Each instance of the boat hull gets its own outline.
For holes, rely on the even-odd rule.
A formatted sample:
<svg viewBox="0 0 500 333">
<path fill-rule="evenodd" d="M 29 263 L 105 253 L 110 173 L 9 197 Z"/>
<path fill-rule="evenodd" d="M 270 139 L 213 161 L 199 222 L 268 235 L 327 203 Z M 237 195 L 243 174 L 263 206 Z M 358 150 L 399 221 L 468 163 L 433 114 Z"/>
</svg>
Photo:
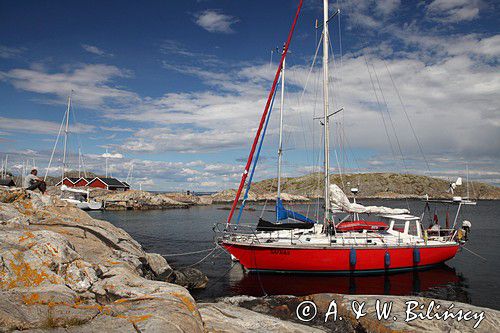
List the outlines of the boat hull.
<svg viewBox="0 0 500 333">
<path fill-rule="evenodd" d="M 419 247 L 416 251 L 414 247 L 372 248 L 361 247 L 349 248 L 319 248 L 277 247 L 265 245 L 248 245 L 226 242 L 221 243 L 248 271 L 267 271 L 289 273 L 367 273 L 380 273 L 390 271 L 401 271 L 418 268 L 423 268 L 441 264 L 455 256 L 459 246 L 458 244 Z"/>
<path fill-rule="evenodd" d="M 102 202 L 98 202 L 92 201 L 91 202 L 81 201 L 74 199 L 70 199 L 64 198 L 61 200 L 71 203 L 75 205 L 80 209 L 88 211 L 89 210 L 101 210 L 102 208 Z"/>
</svg>

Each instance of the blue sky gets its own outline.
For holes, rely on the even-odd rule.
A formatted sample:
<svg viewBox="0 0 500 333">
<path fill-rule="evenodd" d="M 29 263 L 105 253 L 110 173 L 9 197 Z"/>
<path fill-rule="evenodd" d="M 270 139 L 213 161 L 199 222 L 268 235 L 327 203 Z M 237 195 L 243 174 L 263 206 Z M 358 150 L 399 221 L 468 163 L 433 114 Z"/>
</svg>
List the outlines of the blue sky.
<svg viewBox="0 0 500 333">
<path fill-rule="evenodd" d="M 271 64 L 271 51 L 284 42 L 298 1 L 152 1 L 145 3 L 122 1 L 51 2 L 27 1 L 1 1 L 0 9 L 0 158 L 9 153 L 11 171 L 19 172 L 23 162 L 45 169 L 63 115 L 68 94 L 73 90 L 73 118 L 69 142 L 71 167 L 77 168 L 76 147 L 81 146 L 87 170 L 103 174 L 105 149 L 114 157 L 109 160 L 111 174 L 125 178 L 133 164 L 133 183 L 149 189 L 173 190 L 182 189 L 211 190 L 234 187 L 239 179 L 277 64 L 276 53 Z M 332 9 L 341 8 L 341 16 L 330 24 L 332 51 L 332 110 L 343 107 L 345 111 L 335 119 L 332 128 L 333 152 L 338 156 L 332 163 L 332 172 L 400 171 L 452 178 L 463 174 L 468 162 L 471 178 L 500 184 L 500 82 L 498 74 L 500 52 L 499 5 L 492 1 L 439 0 L 415 2 L 361 0 L 331 2 Z M 292 176 L 320 170 L 321 126 L 312 118 L 321 112 L 320 66 L 316 66 L 307 79 L 319 34 L 314 28 L 314 21 L 322 15 L 322 1 L 307 0 L 304 5 L 288 56 L 285 113 L 285 175 Z M 260 179 L 275 176 L 278 111 L 275 107 L 258 175 Z M 50 174 L 57 174 L 61 164 L 60 144 Z"/>
</svg>

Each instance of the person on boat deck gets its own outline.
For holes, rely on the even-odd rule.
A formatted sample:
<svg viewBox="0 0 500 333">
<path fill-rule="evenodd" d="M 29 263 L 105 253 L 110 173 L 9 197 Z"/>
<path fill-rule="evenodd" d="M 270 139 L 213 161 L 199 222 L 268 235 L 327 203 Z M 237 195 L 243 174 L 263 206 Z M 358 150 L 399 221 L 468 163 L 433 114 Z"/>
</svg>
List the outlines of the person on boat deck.
<svg viewBox="0 0 500 333">
<path fill-rule="evenodd" d="M 32 169 L 29 175 L 26 176 L 24 180 L 24 187 L 29 190 L 32 190 L 39 189 L 42 194 L 44 194 L 46 190 L 46 184 L 44 180 L 38 177 L 37 176 L 37 171 L 36 169 Z"/>
</svg>

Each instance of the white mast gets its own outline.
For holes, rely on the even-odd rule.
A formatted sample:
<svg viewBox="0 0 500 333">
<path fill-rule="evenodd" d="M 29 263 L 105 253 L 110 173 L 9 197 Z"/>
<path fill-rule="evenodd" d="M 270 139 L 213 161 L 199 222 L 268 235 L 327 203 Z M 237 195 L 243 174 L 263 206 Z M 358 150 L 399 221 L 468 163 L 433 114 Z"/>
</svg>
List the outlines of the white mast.
<svg viewBox="0 0 500 333">
<path fill-rule="evenodd" d="M 81 176 L 81 170 L 82 162 L 81 164 L 82 159 L 81 154 L 81 149 L 79 146 L 78 151 L 78 178 L 82 177 Z"/>
<path fill-rule="evenodd" d="M 130 186 L 132 179 L 132 173 L 134 165 L 133 162 L 130 167 L 127 175 L 126 181 Z"/>
<path fill-rule="evenodd" d="M 22 164 L 21 171 L 22 169 L 21 174 L 21 185 L 22 183 L 24 187 L 24 175 L 26 172 L 26 168 L 25 161 L 23 161 Z"/>
<path fill-rule="evenodd" d="M 323 0 L 324 5 L 323 12 L 323 88 L 324 110 L 324 182 L 324 204 L 325 208 L 324 223 L 325 227 L 327 226 L 329 217 L 330 210 L 329 189 L 330 182 L 329 177 L 329 122 L 328 85 L 329 78 L 328 75 L 328 50 L 329 46 L 328 44 L 329 40 L 328 27 L 328 0 Z"/>
<path fill-rule="evenodd" d="M 468 163 L 466 163 L 466 174 L 467 180 L 466 178 L 467 182 L 466 186 L 467 194 L 467 199 L 471 198 L 470 197 L 469 188 L 469 170 Z"/>
<path fill-rule="evenodd" d="M 283 125 L 283 118 L 284 102 L 285 80 L 285 63 L 286 59 L 283 59 L 283 65 L 281 71 L 281 90 L 280 113 L 279 135 L 278 154 L 278 167 L 277 190 L 277 198 L 280 198 L 281 192 L 281 178 L 282 156 L 282 147 Z"/>
<path fill-rule="evenodd" d="M 68 97 L 68 101 L 66 115 L 66 121 L 64 133 L 64 140 L 63 157 L 63 161 L 62 180 L 64 179 L 66 168 L 66 159 L 67 143 L 69 124 L 69 116 L 71 104 L 71 92 Z"/>
<path fill-rule="evenodd" d="M 7 178 L 7 174 L 8 170 L 7 172 L 8 162 L 8 154 L 6 154 L 5 158 L 4 173 L 4 177 Z"/>
<path fill-rule="evenodd" d="M 3 159 L 2 160 L 2 167 L 1 171 L 0 178 L 7 178 L 7 168 L 8 160 L 8 156 L 6 153 L 5 158 L 5 163 Z"/>
<path fill-rule="evenodd" d="M 105 177 L 108 178 L 108 159 L 109 153 L 108 155 L 108 150 L 106 147 L 105 162 Z"/>
</svg>

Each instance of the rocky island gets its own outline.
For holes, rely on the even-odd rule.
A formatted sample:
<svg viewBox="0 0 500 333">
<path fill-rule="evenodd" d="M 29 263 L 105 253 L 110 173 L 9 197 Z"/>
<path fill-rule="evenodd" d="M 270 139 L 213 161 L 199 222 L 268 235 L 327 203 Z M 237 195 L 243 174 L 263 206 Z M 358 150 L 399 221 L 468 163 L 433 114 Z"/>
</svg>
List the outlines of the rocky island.
<svg viewBox="0 0 500 333">
<path fill-rule="evenodd" d="M 452 194 L 448 191 L 450 182 L 444 179 L 420 175 L 393 173 L 354 173 L 352 174 L 335 174 L 330 176 L 330 182 L 337 185 L 349 194 L 351 188 L 356 186 L 359 190 L 358 197 L 372 199 L 392 199 L 421 198 L 427 195 L 431 198 L 436 199 L 452 198 Z M 304 198 L 313 199 L 323 196 L 323 190 L 322 173 L 313 173 L 297 177 L 289 177 L 282 179 L 282 191 L 288 194 L 292 200 Z M 463 185 L 456 188 L 455 195 L 466 197 L 468 187 L 470 199 L 478 200 L 500 200 L 500 187 L 480 182 L 472 181 L 467 184 L 464 178 Z M 254 200 L 265 200 L 268 195 L 277 192 L 277 179 L 267 179 L 252 184 L 252 192 Z M 222 197 L 221 192 L 215 197 Z"/>
<path fill-rule="evenodd" d="M 378 296 L 350 296 L 331 294 L 321 294 L 302 297 L 278 296 L 266 298 L 236 297 L 221 299 L 213 303 L 197 303 L 186 288 L 203 288 L 206 284 L 206 278 L 198 272 L 187 269 L 173 270 L 161 255 L 145 252 L 141 246 L 124 231 L 107 222 L 94 219 L 84 212 L 52 196 L 48 196 L 20 189 L 0 188 L 0 332 L 20 331 L 39 332 L 243 332 L 251 331 L 314 332 L 330 331 L 349 332 L 436 331 L 446 330 L 473 331 L 474 321 L 443 321 L 415 320 L 411 322 L 377 321 L 373 312 L 359 319 L 347 314 L 349 302 L 354 299 L 371 302 Z M 327 311 L 324 304 L 334 299 L 338 301 L 340 313 L 345 313 L 345 320 L 325 322 L 319 319 L 308 323 L 297 319 L 296 308 L 304 300 L 315 301 L 321 314 Z M 455 306 L 472 311 L 484 312 L 484 318 L 476 331 L 493 332 L 500 323 L 500 312 L 456 302 Z M 384 296 L 383 299 L 394 301 L 398 315 L 403 312 L 404 297 Z M 421 298 L 423 304 L 431 301 Z"/>
<path fill-rule="evenodd" d="M 449 199 L 453 196 L 448 192 L 449 182 L 442 179 L 417 175 L 389 173 L 367 173 L 363 174 L 357 174 L 331 175 L 331 182 L 340 186 L 348 194 L 351 187 L 358 187 L 360 191 L 357 197 L 363 199 L 402 199 L 409 198 L 420 199 L 427 195 L 434 199 Z M 101 201 L 106 210 L 139 210 L 185 208 L 195 205 L 226 204 L 231 203 L 234 199 L 236 190 L 228 189 L 209 195 L 197 195 L 190 193 L 164 193 L 135 190 L 123 191 L 111 191 L 94 188 L 90 188 L 90 197 L 97 201 Z M 305 176 L 284 178 L 281 196 L 282 200 L 286 202 L 306 203 L 322 197 L 323 193 L 322 183 L 318 181 L 320 174 L 310 174 Z M 500 200 L 500 188 L 492 185 L 479 182 L 470 182 L 470 184 L 461 186 L 456 189 L 455 194 L 463 197 L 467 196 L 467 186 L 469 186 L 469 195 L 471 199 L 480 200 Z M 246 201 L 256 203 L 276 200 L 276 179 L 267 179 L 253 184 Z M 60 194 L 60 189 L 51 185 L 48 192 L 52 195 Z"/>
</svg>

